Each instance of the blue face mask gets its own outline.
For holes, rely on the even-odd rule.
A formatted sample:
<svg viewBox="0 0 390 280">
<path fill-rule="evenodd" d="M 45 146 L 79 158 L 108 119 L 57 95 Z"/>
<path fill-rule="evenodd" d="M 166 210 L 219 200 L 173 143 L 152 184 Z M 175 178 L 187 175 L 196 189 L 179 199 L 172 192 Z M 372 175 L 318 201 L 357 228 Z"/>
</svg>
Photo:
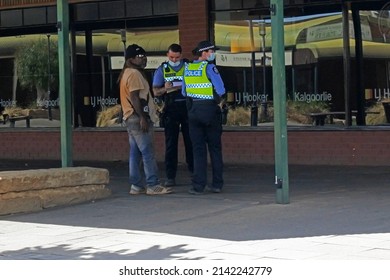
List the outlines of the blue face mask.
<svg viewBox="0 0 390 280">
<path fill-rule="evenodd" d="M 170 66 L 175 67 L 180 65 L 180 60 L 176 62 L 173 62 L 169 60 L 168 62 Z"/>
<path fill-rule="evenodd" d="M 214 60 L 215 60 L 216 56 L 216 54 L 215 53 L 211 53 L 207 59 L 207 61 L 211 61 L 210 62 Z"/>
</svg>

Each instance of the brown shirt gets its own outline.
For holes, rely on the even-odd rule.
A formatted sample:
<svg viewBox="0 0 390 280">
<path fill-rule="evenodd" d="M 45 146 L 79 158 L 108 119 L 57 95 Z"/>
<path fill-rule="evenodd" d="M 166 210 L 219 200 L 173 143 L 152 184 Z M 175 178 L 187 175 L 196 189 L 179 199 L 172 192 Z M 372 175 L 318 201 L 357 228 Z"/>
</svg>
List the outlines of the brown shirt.
<svg viewBox="0 0 390 280">
<path fill-rule="evenodd" d="M 135 113 L 135 111 L 129 100 L 130 100 L 130 96 L 131 92 L 139 90 L 140 91 L 139 95 L 143 100 L 148 100 L 148 97 L 150 89 L 149 85 L 147 81 L 138 70 L 130 68 L 126 68 L 123 74 L 122 78 L 120 82 L 120 99 L 122 107 L 123 113 L 123 119 L 125 120 L 133 114 Z"/>
</svg>

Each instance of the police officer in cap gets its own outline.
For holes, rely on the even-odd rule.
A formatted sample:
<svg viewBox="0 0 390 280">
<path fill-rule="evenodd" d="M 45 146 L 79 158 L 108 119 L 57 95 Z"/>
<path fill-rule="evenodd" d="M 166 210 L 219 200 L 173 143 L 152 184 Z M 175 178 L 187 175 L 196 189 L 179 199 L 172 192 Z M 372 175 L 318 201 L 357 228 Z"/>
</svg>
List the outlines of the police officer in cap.
<svg viewBox="0 0 390 280">
<path fill-rule="evenodd" d="M 189 134 L 188 118 L 185 97 L 181 94 L 184 69 L 185 62 L 189 62 L 182 58 L 182 49 L 180 45 L 176 44 L 171 44 L 168 49 L 167 54 L 168 61 L 163 63 L 155 71 L 153 79 L 153 92 L 155 96 L 164 100 L 164 106 L 161 118 L 164 127 L 165 137 L 165 171 L 167 179 L 164 185 L 168 187 L 176 185 L 176 176 L 178 161 L 178 145 L 179 133 L 181 131 L 185 148 L 186 161 L 188 169 L 192 174 L 193 170 L 193 157 L 192 146 Z"/>
<path fill-rule="evenodd" d="M 192 141 L 194 157 L 194 171 L 192 179 L 192 186 L 188 193 L 196 195 L 203 194 L 207 183 L 207 163 L 208 165 L 207 149 L 210 155 L 212 170 L 212 180 L 207 189 L 213 193 L 220 193 L 224 184 L 223 175 L 222 142 L 221 144 L 222 126 L 221 109 L 219 105 L 222 95 L 225 94 L 225 87 L 219 72 L 214 64 L 216 47 L 210 41 L 201 41 L 193 51 L 193 54 L 198 58 L 191 63 L 186 64 L 183 83 L 182 94 L 187 97 L 187 104 L 189 123 L 191 141 Z"/>
</svg>

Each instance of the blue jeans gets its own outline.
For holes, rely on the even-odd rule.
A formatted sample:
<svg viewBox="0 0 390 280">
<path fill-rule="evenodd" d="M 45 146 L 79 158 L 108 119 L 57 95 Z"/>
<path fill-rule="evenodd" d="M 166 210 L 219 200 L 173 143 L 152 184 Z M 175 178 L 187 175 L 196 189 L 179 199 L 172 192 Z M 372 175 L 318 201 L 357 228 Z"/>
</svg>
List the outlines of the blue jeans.
<svg viewBox="0 0 390 280">
<path fill-rule="evenodd" d="M 141 163 L 143 163 L 143 168 L 145 176 L 145 181 L 147 186 L 150 187 L 160 184 L 158 173 L 158 168 L 157 163 L 155 158 L 154 145 L 154 137 L 153 123 L 150 123 L 149 131 L 146 133 L 142 132 L 135 124 L 139 124 L 139 117 L 138 122 L 132 118 L 130 120 L 126 120 L 126 124 L 129 138 L 130 149 L 129 156 L 129 183 L 135 185 L 139 187 L 143 186 L 141 170 Z"/>
</svg>

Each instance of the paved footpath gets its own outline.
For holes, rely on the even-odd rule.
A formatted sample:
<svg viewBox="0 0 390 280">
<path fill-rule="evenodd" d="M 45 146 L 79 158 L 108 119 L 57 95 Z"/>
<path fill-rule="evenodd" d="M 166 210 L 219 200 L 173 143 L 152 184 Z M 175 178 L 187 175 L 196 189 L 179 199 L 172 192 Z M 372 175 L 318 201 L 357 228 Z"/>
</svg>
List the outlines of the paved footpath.
<svg viewBox="0 0 390 280">
<path fill-rule="evenodd" d="M 180 166 L 178 184 L 174 194 L 163 196 L 128 196 L 127 171 L 127 162 L 94 162 L 82 163 L 76 162 L 76 166 L 86 165 L 110 169 L 110 187 L 114 194 L 107 199 L 71 206 L 49 209 L 34 213 L 0 216 L 0 260 L 76 260 L 83 259 L 108 260 L 258 260 L 390 260 L 390 167 L 356 167 L 290 166 L 290 204 L 275 204 L 274 167 L 259 165 L 227 165 L 225 169 L 225 187 L 223 193 L 194 196 L 187 193 L 189 178 L 184 166 Z M 16 162 L 0 163 L 0 170 L 60 167 L 58 162 Z"/>
</svg>

